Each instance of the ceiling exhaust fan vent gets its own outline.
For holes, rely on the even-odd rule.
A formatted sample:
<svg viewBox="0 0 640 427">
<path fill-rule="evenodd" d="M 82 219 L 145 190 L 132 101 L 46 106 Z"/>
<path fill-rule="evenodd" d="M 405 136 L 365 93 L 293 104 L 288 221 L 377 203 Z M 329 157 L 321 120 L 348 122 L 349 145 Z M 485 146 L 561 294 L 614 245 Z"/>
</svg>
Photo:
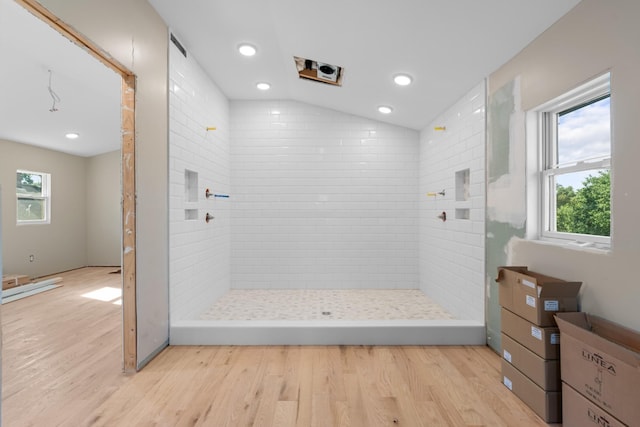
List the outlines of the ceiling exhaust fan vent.
<svg viewBox="0 0 640 427">
<path fill-rule="evenodd" d="M 326 63 L 294 56 L 294 59 L 297 71 L 300 78 L 310 80 L 335 86 L 342 86 L 342 81 L 344 69 L 342 67 Z"/>
</svg>

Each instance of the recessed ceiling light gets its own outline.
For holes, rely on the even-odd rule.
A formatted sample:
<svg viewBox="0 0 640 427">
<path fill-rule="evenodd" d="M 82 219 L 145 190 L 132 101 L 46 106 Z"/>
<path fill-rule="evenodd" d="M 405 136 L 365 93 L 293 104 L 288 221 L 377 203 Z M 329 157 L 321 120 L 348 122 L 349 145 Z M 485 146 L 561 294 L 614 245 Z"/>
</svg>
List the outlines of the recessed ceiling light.
<svg viewBox="0 0 640 427">
<path fill-rule="evenodd" d="M 70 132 L 65 134 L 65 137 L 69 139 L 77 139 L 79 136 L 79 134 L 74 132 Z"/>
<path fill-rule="evenodd" d="M 383 114 L 389 114 L 393 111 L 392 107 L 388 106 L 379 106 L 378 109 L 379 112 Z"/>
<path fill-rule="evenodd" d="M 259 82 L 261 83 L 257 83 L 256 87 L 260 90 L 265 91 L 270 89 L 271 85 L 269 83 L 263 82 Z"/>
<path fill-rule="evenodd" d="M 394 77 L 394 81 L 397 85 L 402 86 L 406 86 L 412 83 L 412 77 L 406 74 L 399 74 L 395 76 Z"/>
<path fill-rule="evenodd" d="M 247 57 L 253 56 L 255 55 L 257 51 L 255 47 L 252 45 L 244 43 L 238 46 L 238 51 L 244 56 L 249 56 Z"/>
</svg>

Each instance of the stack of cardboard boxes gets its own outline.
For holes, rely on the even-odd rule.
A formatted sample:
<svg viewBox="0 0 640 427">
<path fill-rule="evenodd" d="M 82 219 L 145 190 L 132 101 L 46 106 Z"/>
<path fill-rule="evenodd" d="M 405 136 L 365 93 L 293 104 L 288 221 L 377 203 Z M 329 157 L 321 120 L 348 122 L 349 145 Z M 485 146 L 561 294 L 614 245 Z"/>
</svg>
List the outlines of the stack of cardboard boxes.
<svg viewBox="0 0 640 427">
<path fill-rule="evenodd" d="M 554 318 L 555 313 L 577 311 L 577 298 L 582 282 L 570 282 L 530 271 L 525 267 L 499 267 L 497 281 L 500 285 L 499 301 L 501 306 L 502 342 L 502 371 L 503 383 L 547 423 L 562 422 L 562 395 L 560 365 L 560 333 Z"/>
<path fill-rule="evenodd" d="M 596 316 L 592 316 L 585 313 L 558 313 L 556 318 L 561 334 L 561 347 L 563 407 L 563 426 L 568 427 L 601 426 L 611 427 L 640 426 L 640 333 Z"/>
</svg>

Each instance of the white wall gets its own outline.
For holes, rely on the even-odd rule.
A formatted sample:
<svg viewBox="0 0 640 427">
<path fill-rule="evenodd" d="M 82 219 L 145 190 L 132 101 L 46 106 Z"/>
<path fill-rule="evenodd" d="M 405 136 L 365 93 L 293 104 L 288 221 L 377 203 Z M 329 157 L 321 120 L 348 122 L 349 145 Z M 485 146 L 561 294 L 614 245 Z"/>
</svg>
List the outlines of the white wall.
<svg viewBox="0 0 640 427">
<path fill-rule="evenodd" d="M 232 147 L 232 287 L 239 288 L 418 288 L 418 135 L 415 131 L 292 101 L 233 101 L 231 105 Z"/>
<path fill-rule="evenodd" d="M 217 194 L 230 194 L 229 148 L 229 108 L 227 99 L 201 68 L 193 56 L 189 54 L 186 59 L 172 43 L 170 49 L 170 250 L 170 307 L 172 320 L 193 319 L 230 288 L 230 206 L 232 198 L 205 198 L 206 188 Z M 198 178 L 194 201 L 190 201 L 185 192 L 185 170 L 197 173 Z M 185 210 L 194 210 L 197 219 L 185 220 Z M 206 224 L 205 217 L 207 211 L 216 218 Z M 216 127 L 216 131 L 207 131 L 206 127 Z"/>
<path fill-rule="evenodd" d="M 2 258 L 3 238 L 2 227 L 0 227 L 0 272 L 4 271 L 3 268 L 3 256 Z M 3 373 L 2 367 L 4 364 L 2 361 L 2 339 L 0 339 L 0 383 L 2 383 L 2 371 Z M 2 184 L 0 184 L 0 225 L 2 222 L 3 203 L 2 198 Z M 1 314 L 1 308 L 2 294 L 0 291 L 0 316 Z M 0 404 L 0 419 L 2 419 L 2 405 Z M 2 389 L 0 386 L 0 402 L 2 401 Z M 0 338 L 1 336 L 1 326 L 0 328 Z"/>
<path fill-rule="evenodd" d="M 121 152 L 117 150 L 112 152 L 87 158 L 86 183 L 86 210 L 87 266 L 120 266 L 122 250 L 121 239 L 122 234 L 121 209 Z"/>
<path fill-rule="evenodd" d="M 3 210 L 2 226 L 4 242 L 4 274 L 25 274 L 33 278 L 87 266 L 86 243 L 85 195 L 86 162 L 84 158 L 15 142 L 0 140 L 0 182 L 5 190 L 3 194 Z M 16 225 L 16 204 L 15 187 L 17 169 L 23 169 L 51 174 L 51 224 Z M 34 255 L 34 262 L 29 261 L 29 255 Z"/>
<path fill-rule="evenodd" d="M 420 288 L 458 318 L 472 320 L 484 321 L 484 280 L 485 154 L 485 83 L 481 82 L 422 131 L 420 137 Z M 469 169 L 469 191 L 467 201 L 456 189 L 456 172 Z M 456 209 L 468 209 L 469 219 L 456 217 Z M 445 223 L 437 218 L 443 211 L 448 215 Z M 427 193 L 439 192 L 445 189 L 445 195 L 428 196 Z M 434 130 L 442 125 L 446 130 Z"/>
<path fill-rule="evenodd" d="M 5 193 L 4 204 L 7 210 L 3 224 L 8 251 L 5 255 L 5 273 L 26 274 L 32 277 L 40 277 L 90 265 L 120 266 L 121 252 L 120 238 L 122 233 L 120 207 L 121 188 L 120 183 L 120 155 L 119 151 L 88 158 L 66 154 L 25 144 L 8 141 L 0 141 L 0 182 L 7 188 L 15 188 L 15 174 L 17 169 L 22 169 L 52 173 L 52 224 L 16 226 L 16 204 L 15 193 Z M 31 254 L 35 257 L 33 262 L 28 261 Z"/>
<path fill-rule="evenodd" d="M 577 6 L 510 61 L 490 76 L 489 91 L 494 92 L 516 78 L 520 80 L 522 110 L 526 111 L 556 97 L 607 70 L 611 71 L 612 179 L 612 250 L 608 253 L 600 253 L 543 244 L 536 241 L 513 239 L 508 248 L 509 261 L 513 264 L 528 265 L 531 269 L 568 280 L 583 281 L 581 296 L 581 310 L 602 316 L 640 331 L 640 318 L 637 314 L 637 304 L 640 299 L 640 292 L 635 265 L 640 258 L 640 228 L 637 223 L 640 216 L 640 188 L 637 177 L 638 163 L 640 156 L 640 128 L 637 121 L 640 116 L 640 52 L 637 42 L 640 38 L 638 19 L 640 15 L 640 3 L 633 0 L 606 2 L 595 0 L 583 0 Z M 524 123 L 513 132 L 524 135 Z"/>
</svg>

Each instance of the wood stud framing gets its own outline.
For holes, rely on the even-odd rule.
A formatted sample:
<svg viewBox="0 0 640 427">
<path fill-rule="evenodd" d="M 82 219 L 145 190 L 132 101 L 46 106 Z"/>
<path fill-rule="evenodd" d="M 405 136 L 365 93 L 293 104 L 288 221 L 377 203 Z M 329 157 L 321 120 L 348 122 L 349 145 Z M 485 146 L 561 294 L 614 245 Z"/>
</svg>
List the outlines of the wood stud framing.
<svg viewBox="0 0 640 427">
<path fill-rule="evenodd" d="M 137 330 L 136 307 L 136 198 L 135 175 L 135 75 L 127 75 L 122 78 L 122 178 L 123 192 L 122 204 L 123 234 L 122 238 L 123 250 L 122 262 L 123 292 L 123 338 L 124 366 L 125 372 L 132 372 L 136 370 L 137 364 Z"/>
</svg>

